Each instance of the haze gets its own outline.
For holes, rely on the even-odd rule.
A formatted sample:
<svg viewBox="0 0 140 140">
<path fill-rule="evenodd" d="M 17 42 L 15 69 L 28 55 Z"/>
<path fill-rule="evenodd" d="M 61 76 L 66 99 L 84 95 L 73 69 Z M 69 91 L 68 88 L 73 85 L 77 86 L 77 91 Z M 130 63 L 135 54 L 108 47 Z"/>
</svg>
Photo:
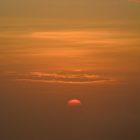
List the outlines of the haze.
<svg viewBox="0 0 140 140">
<path fill-rule="evenodd" d="M 139 85 L 140 65 L 140 1 L 138 0 L 27 0 L 5 0 L 0 2 L 0 98 L 1 102 L 0 111 L 0 140 L 140 140 L 140 135 L 139 131 L 140 125 L 140 89 Z M 82 104 L 75 106 L 68 106 L 68 101 L 77 100 Z"/>
</svg>

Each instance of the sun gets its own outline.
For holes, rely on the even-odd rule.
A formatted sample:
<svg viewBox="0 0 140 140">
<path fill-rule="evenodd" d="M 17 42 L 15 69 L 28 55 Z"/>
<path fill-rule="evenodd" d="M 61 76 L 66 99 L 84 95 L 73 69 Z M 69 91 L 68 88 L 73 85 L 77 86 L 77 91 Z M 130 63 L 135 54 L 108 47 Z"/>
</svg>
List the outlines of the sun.
<svg viewBox="0 0 140 140">
<path fill-rule="evenodd" d="M 77 106 L 81 106 L 82 104 L 80 100 L 78 99 L 72 99 L 67 102 L 68 106 L 73 106 L 73 107 Z"/>
</svg>

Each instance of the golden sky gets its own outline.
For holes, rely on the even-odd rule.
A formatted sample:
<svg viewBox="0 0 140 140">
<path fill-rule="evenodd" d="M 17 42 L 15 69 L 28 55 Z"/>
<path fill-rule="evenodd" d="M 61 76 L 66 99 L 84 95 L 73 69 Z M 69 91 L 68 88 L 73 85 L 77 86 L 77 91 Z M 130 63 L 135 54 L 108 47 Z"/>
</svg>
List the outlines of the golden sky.
<svg viewBox="0 0 140 140">
<path fill-rule="evenodd" d="M 140 108 L 139 80 L 140 70 L 140 0 L 4 0 L 0 2 L 0 97 L 1 101 L 0 112 L 0 126 L 2 130 L 0 136 L 0 140 L 123 140 L 139 140 Z M 77 106 L 68 106 L 67 104 L 73 100 L 77 101 L 81 104 Z"/>
</svg>

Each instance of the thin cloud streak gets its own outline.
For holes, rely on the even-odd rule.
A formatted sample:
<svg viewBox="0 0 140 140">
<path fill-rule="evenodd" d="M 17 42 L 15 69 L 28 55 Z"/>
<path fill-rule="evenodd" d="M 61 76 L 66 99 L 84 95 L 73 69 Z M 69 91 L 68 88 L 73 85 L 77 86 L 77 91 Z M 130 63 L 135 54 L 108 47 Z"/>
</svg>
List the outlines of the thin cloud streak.
<svg viewBox="0 0 140 140">
<path fill-rule="evenodd" d="M 88 79 L 95 78 L 99 78 L 99 76 L 98 75 L 90 74 L 92 75 L 86 74 L 77 74 L 79 75 L 73 74 L 67 74 L 63 75 L 65 74 L 50 73 L 35 72 L 34 72 L 29 73 L 33 76 L 40 77 L 47 77 L 60 78 L 82 78 L 80 77 L 85 78 L 90 78 Z"/>
<path fill-rule="evenodd" d="M 116 80 L 110 80 L 112 79 L 106 80 L 102 80 L 88 81 L 69 81 L 55 80 L 40 80 L 26 79 L 16 79 L 16 81 L 21 81 L 30 82 L 45 83 L 52 84 L 50 83 L 55 84 L 111 84 L 116 82 Z"/>
<path fill-rule="evenodd" d="M 13 39 L 17 40 L 17 39 L 21 41 L 23 38 L 23 40 L 27 40 L 33 42 L 35 41 L 37 44 L 43 41 L 45 43 L 46 41 L 47 45 L 69 45 L 85 45 L 121 45 L 133 43 L 134 44 L 135 42 L 139 42 L 139 34 L 134 33 L 127 31 L 123 31 L 119 30 L 119 31 L 107 29 L 101 30 L 101 29 L 99 30 L 83 30 L 73 31 L 67 30 L 55 31 L 51 31 L 45 32 L 47 31 L 37 32 L 36 31 L 30 32 L 24 32 L 20 33 L 10 32 L 4 32 L 1 34 L 0 35 L 0 40 L 6 39 L 10 40 L 10 39 L 14 40 Z"/>
<path fill-rule="evenodd" d="M 80 71 L 81 72 L 74 71 L 76 72 L 70 71 L 72 72 L 53 73 L 42 72 L 38 72 L 20 73 L 7 73 L 7 77 L 12 79 L 11 80 L 19 81 L 30 82 L 32 82 L 54 84 L 110 84 L 115 83 L 118 81 L 115 78 L 102 76 L 100 75 L 94 74 L 90 72 L 84 72 L 84 73 Z"/>
<path fill-rule="evenodd" d="M 106 30 L 87 31 L 81 30 L 82 31 L 78 30 L 80 31 L 58 31 L 52 32 L 54 31 L 48 32 L 33 32 L 27 36 L 28 38 L 40 40 L 54 41 L 58 43 L 62 43 L 77 44 L 97 44 L 95 45 L 115 44 L 119 45 L 124 44 L 128 44 L 132 42 L 136 42 L 138 39 L 137 37 L 133 38 L 133 34 L 132 33 L 120 31 Z M 131 40 L 130 38 L 131 36 Z M 123 38 L 120 38 L 121 37 Z"/>
</svg>

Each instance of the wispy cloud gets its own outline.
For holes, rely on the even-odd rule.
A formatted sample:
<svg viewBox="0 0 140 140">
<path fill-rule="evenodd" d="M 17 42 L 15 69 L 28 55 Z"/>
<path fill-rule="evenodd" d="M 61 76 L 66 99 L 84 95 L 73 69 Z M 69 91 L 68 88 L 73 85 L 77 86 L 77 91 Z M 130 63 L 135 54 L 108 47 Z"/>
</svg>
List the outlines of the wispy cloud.
<svg viewBox="0 0 140 140">
<path fill-rule="evenodd" d="M 56 80 L 40 80 L 26 79 L 16 79 L 16 81 L 20 81 L 33 82 L 44 83 L 48 83 L 52 84 L 50 83 L 63 84 L 104 84 L 102 83 L 106 84 L 113 83 L 116 81 L 114 80 L 110 80 L 112 79 L 108 80 L 110 79 L 106 80 L 102 80 L 88 81 L 70 81 Z"/>
<path fill-rule="evenodd" d="M 51 31 L 39 31 L 21 32 L 22 33 L 14 32 L 2 32 L 0 35 L 0 40 L 4 40 L 6 39 L 10 40 L 21 41 L 26 40 L 27 42 L 29 41 L 38 45 L 43 43 L 48 45 L 55 45 L 59 46 L 66 45 L 72 46 L 71 45 L 108 45 L 128 45 L 132 43 L 138 42 L 139 38 L 139 34 L 127 31 L 123 31 L 119 30 L 118 31 L 114 29 L 96 29 L 88 30 L 81 29 L 83 30 L 75 30 L 73 31 L 69 30 Z"/>
<path fill-rule="evenodd" d="M 59 43 L 63 43 L 76 44 L 94 44 L 98 45 L 113 44 L 123 44 L 127 42 L 129 40 L 124 37 L 128 36 L 133 34 L 131 34 L 119 31 L 105 30 L 95 30 L 91 31 L 85 30 L 87 31 L 81 30 L 83 31 L 60 31 L 42 32 L 32 32 L 32 33 L 28 35 L 28 38 L 51 41 Z M 121 35 L 123 39 L 120 38 Z"/>
<path fill-rule="evenodd" d="M 116 83 L 117 81 L 116 79 L 111 77 L 107 77 L 95 74 L 92 72 L 72 71 L 70 72 L 53 73 L 45 72 L 38 72 L 20 73 L 7 73 L 8 76 L 12 78 L 11 79 L 16 81 L 33 82 L 43 83 L 54 84 L 107 84 Z"/>
</svg>

